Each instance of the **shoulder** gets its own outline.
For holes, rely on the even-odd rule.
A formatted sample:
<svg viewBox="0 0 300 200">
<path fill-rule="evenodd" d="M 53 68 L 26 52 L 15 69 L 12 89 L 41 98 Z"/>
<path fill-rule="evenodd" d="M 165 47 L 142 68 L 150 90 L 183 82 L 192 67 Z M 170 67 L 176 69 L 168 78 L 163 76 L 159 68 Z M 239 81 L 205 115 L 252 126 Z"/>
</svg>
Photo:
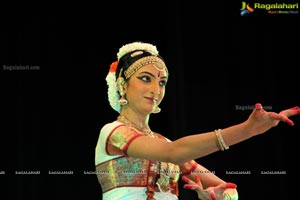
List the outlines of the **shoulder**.
<svg viewBox="0 0 300 200">
<path fill-rule="evenodd" d="M 112 122 L 105 124 L 102 128 L 100 132 L 100 134 L 110 134 L 116 131 L 117 128 L 118 132 L 126 132 L 130 131 L 131 132 L 135 132 L 139 133 L 139 131 L 133 128 L 127 126 L 123 123 L 118 121 L 113 121 L 115 122 Z"/>
<path fill-rule="evenodd" d="M 113 130 L 123 125 L 122 123 L 117 121 L 113 121 L 113 122 L 108 123 L 104 125 L 101 129 L 100 133 L 109 133 L 113 131 L 115 131 Z"/>
</svg>

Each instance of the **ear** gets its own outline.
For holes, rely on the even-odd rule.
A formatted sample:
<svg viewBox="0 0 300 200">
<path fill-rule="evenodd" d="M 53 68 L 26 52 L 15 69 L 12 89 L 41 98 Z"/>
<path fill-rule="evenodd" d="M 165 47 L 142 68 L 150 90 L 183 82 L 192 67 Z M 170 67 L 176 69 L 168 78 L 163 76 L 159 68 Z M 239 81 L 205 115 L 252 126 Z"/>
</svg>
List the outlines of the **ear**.
<svg viewBox="0 0 300 200">
<path fill-rule="evenodd" d="M 126 93 L 128 85 L 128 82 L 126 80 L 123 86 L 123 91 Z"/>
</svg>

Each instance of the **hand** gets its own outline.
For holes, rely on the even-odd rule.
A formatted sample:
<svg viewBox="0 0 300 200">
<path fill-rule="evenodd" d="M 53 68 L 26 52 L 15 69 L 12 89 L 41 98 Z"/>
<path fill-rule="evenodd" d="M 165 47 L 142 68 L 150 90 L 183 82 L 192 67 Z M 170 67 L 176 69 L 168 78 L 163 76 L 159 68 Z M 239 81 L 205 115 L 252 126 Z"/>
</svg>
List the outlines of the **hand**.
<svg viewBox="0 0 300 200">
<path fill-rule="evenodd" d="M 271 128 L 277 126 L 280 121 L 284 122 L 292 126 L 294 125 L 294 123 L 289 117 L 296 115 L 300 115 L 300 109 L 298 106 L 288 109 L 281 111 L 280 113 L 270 112 L 265 111 L 260 103 L 255 104 L 255 108 L 250 115 L 247 121 L 246 122 L 249 127 L 249 131 L 250 129 L 254 135 L 260 134 L 265 132 Z"/>
<path fill-rule="evenodd" d="M 196 175 L 195 178 L 196 180 L 194 181 L 190 179 L 185 176 L 182 176 L 182 180 L 187 183 L 183 186 L 184 188 L 193 190 L 197 192 L 198 196 L 199 199 L 204 200 L 223 200 L 224 198 L 224 191 L 229 188 L 234 189 L 237 187 L 236 184 L 232 183 L 222 183 L 216 186 L 205 188 L 207 189 L 204 189 L 200 180 L 200 175 Z"/>
</svg>

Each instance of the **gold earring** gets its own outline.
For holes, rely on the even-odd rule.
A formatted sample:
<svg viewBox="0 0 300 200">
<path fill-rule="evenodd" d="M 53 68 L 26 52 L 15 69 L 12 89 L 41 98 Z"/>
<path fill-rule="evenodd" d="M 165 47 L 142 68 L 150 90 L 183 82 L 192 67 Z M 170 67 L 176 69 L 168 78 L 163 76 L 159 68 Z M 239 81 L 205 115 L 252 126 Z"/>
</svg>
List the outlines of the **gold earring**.
<svg viewBox="0 0 300 200">
<path fill-rule="evenodd" d="M 155 108 L 152 112 L 153 114 L 157 114 L 157 113 L 161 112 L 161 108 L 157 107 L 155 107 Z"/>
<path fill-rule="evenodd" d="M 119 92 L 121 97 L 120 98 L 118 101 L 119 101 L 120 105 L 123 105 L 121 106 L 128 104 L 128 102 L 125 97 L 124 87 L 123 87 L 125 83 L 124 78 L 120 76 L 119 78 L 118 76 L 117 83 L 117 88 Z"/>
</svg>

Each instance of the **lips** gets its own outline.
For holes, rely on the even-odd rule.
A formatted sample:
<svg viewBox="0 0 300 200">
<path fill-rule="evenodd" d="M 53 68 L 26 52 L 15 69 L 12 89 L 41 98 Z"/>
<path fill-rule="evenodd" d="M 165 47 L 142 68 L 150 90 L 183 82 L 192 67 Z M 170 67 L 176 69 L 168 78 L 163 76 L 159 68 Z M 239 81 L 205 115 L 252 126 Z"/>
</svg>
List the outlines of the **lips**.
<svg viewBox="0 0 300 200">
<path fill-rule="evenodd" d="M 158 99 L 159 98 L 146 97 L 146 99 L 147 99 L 154 103 L 157 103 Z"/>
</svg>

